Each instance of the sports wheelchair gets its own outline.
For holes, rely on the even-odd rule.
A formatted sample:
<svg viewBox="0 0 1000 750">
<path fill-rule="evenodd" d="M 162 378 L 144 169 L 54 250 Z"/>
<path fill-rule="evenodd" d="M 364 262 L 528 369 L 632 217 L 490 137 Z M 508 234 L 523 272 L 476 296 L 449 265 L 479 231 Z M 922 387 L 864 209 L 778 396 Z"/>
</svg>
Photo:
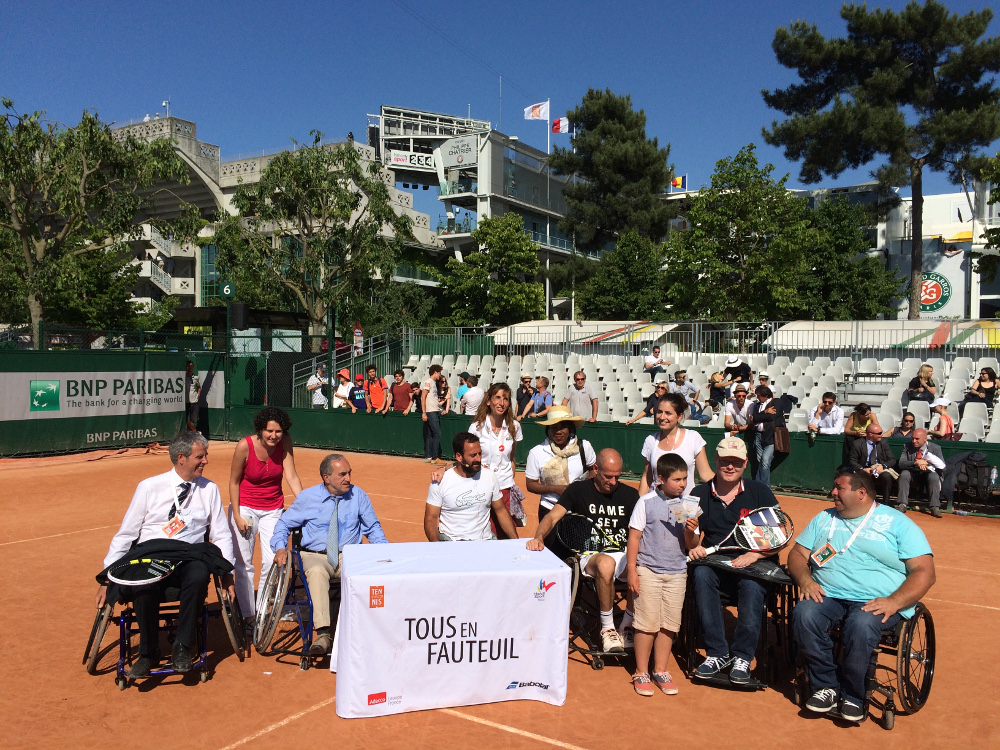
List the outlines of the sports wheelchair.
<svg viewBox="0 0 1000 750">
<path fill-rule="evenodd" d="M 592 669 L 597 670 L 603 669 L 605 660 L 610 657 L 618 659 L 625 657 L 626 653 L 604 652 L 601 636 L 600 609 L 596 585 L 593 578 L 584 574 L 581 568 L 579 555 L 572 555 L 563 560 L 571 569 L 571 603 L 569 645 L 570 652 L 579 653 Z M 626 600 L 627 584 L 621 580 L 615 580 L 613 611 L 619 610 L 621 603 Z"/>
<path fill-rule="evenodd" d="M 866 678 L 866 690 L 863 710 L 866 720 L 872 706 L 882 711 L 882 726 L 887 730 L 893 729 L 895 714 L 899 711 L 906 714 L 916 713 L 924 706 L 930 694 L 935 668 L 936 646 L 934 623 L 930 612 L 923 603 L 918 602 L 913 616 L 883 631 L 881 641 L 872 654 Z M 807 668 L 797 662 L 794 695 L 795 702 L 803 709 L 812 692 Z M 839 662 L 842 629 L 838 626 L 830 631 L 834 644 L 834 652 Z M 840 717 L 835 707 L 827 716 Z"/>
<path fill-rule="evenodd" d="M 305 578 L 301 552 L 301 529 L 294 529 L 292 533 L 292 547 L 284 565 L 272 564 L 264 584 L 253 632 L 253 645 L 259 654 L 279 654 L 299 657 L 300 670 L 307 670 L 327 656 L 310 654 L 313 637 L 313 608 L 312 599 Z M 294 614 L 297 627 L 279 630 L 285 608 L 290 608 Z M 340 600 L 340 580 L 331 579 L 331 597 Z M 331 627 L 335 626 L 336 610 L 331 604 Z"/>
<path fill-rule="evenodd" d="M 128 672 L 137 655 L 138 639 L 138 626 L 132 602 L 126 596 L 120 601 L 123 606 L 118 615 L 114 615 L 115 603 L 108 601 L 98 610 L 84 654 L 83 661 L 89 674 L 97 674 L 100 661 L 113 648 L 114 642 L 104 646 L 104 641 L 110 623 L 114 622 L 119 628 L 118 642 L 119 652 L 116 668 L 116 683 L 120 690 L 125 690 L 132 681 L 128 676 Z M 213 576 L 217 599 L 216 603 L 204 603 L 199 618 L 199 629 L 198 659 L 194 661 L 192 672 L 198 672 L 200 682 L 206 682 L 209 676 L 207 653 L 208 621 L 210 617 L 221 617 L 234 652 L 242 663 L 248 652 L 244 629 L 237 601 L 230 599 L 218 576 Z M 167 631 L 168 642 L 173 643 L 179 609 L 179 589 L 168 587 L 164 592 L 160 607 L 161 631 Z M 151 670 L 149 676 L 167 676 L 179 673 L 169 665 Z"/>
</svg>

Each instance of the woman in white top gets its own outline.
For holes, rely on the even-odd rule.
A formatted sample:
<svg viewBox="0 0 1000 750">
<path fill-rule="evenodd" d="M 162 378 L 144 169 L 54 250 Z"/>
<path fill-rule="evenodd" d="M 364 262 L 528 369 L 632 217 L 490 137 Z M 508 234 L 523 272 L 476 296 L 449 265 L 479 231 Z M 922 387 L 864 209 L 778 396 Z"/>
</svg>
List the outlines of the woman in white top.
<svg viewBox="0 0 1000 750">
<path fill-rule="evenodd" d="M 654 418 L 660 430 L 658 434 L 651 435 L 643 442 L 642 455 L 648 461 L 639 486 L 640 497 L 648 493 L 655 482 L 655 465 L 660 456 L 666 453 L 675 453 L 684 458 L 688 466 L 688 474 L 685 495 L 689 495 L 694 487 L 694 473 L 696 468 L 702 481 L 709 481 L 714 475 L 708 460 L 705 448 L 706 443 L 698 432 L 680 427 L 687 404 L 680 394 L 666 394 L 659 399 Z"/>
<path fill-rule="evenodd" d="M 546 427 L 547 440 L 531 449 L 527 458 L 525 472 L 526 487 L 529 492 L 540 494 L 539 520 L 545 517 L 571 483 L 587 477 L 596 464 L 596 453 L 588 441 L 577 438 L 576 431 L 585 421 L 585 417 L 573 415 L 567 406 L 553 405 L 548 412 L 549 419 L 537 423 Z"/>
</svg>

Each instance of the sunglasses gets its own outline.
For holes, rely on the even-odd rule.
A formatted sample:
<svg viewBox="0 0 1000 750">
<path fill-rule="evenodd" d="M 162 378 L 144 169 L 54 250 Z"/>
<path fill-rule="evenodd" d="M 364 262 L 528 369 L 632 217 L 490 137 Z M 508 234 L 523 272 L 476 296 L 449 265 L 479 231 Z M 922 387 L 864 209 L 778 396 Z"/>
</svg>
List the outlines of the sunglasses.
<svg viewBox="0 0 1000 750">
<path fill-rule="evenodd" d="M 575 377 L 574 380 L 577 381 L 584 381 L 587 379 L 584 377 Z"/>
<path fill-rule="evenodd" d="M 823 400 L 825 401 L 821 402 L 825 405 L 831 405 L 835 403 L 834 401 Z"/>
<path fill-rule="evenodd" d="M 904 424 L 910 424 L 914 423 L 914 420 L 912 419 L 903 419 L 902 422 Z"/>
</svg>

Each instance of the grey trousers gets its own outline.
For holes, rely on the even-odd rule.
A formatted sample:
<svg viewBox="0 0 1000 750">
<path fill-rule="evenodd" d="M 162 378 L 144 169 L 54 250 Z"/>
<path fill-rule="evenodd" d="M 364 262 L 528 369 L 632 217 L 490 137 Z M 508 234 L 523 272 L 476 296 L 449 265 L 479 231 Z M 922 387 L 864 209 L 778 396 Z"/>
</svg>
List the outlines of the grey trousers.
<svg viewBox="0 0 1000 750">
<path fill-rule="evenodd" d="M 925 481 L 929 497 L 929 505 L 933 508 L 940 508 L 941 477 L 934 471 L 922 471 L 915 468 L 900 471 L 898 482 L 898 504 L 907 505 L 911 482 Z"/>
</svg>

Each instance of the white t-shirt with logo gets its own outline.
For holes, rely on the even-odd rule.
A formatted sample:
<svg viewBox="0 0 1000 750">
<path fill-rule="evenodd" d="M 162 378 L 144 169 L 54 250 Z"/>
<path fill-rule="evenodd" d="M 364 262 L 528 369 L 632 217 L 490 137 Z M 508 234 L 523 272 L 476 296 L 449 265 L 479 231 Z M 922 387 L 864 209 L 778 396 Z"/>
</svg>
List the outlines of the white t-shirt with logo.
<svg viewBox="0 0 1000 750">
<path fill-rule="evenodd" d="M 515 443 L 524 440 L 520 422 L 515 422 L 515 435 L 512 439 L 506 423 L 502 424 L 499 434 L 495 433 L 492 428 L 490 419 L 488 416 L 481 426 L 476 423 L 470 424 L 469 432 L 480 438 L 483 466 L 488 468 L 495 473 L 500 489 L 506 489 L 514 485 L 514 469 L 511 463 L 511 457 Z"/>
<path fill-rule="evenodd" d="M 482 401 L 485 396 L 483 389 L 478 386 L 474 386 L 467 389 L 460 399 L 460 403 L 464 406 L 463 414 L 475 416 Z"/>
<path fill-rule="evenodd" d="M 502 498 L 495 474 L 489 469 L 484 467 L 473 477 L 469 478 L 459 475 L 454 468 L 448 470 L 440 482 L 432 482 L 427 495 L 427 504 L 440 508 L 439 531 L 454 541 L 487 540 L 493 537 L 490 527 L 490 509 L 493 501 Z"/>
</svg>

